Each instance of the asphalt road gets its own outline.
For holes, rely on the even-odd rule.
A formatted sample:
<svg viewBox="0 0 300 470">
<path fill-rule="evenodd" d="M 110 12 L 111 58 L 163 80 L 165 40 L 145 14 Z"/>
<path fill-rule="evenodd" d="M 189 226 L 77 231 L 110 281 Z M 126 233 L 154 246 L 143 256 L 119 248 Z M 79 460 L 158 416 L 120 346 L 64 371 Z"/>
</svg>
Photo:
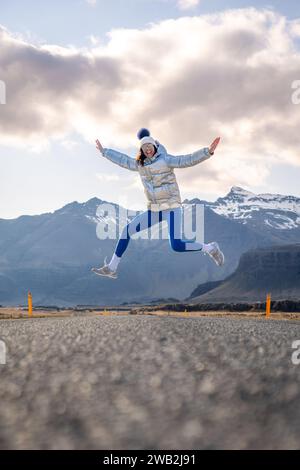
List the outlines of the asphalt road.
<svg viewBox="0 0 300 470">
<path fill-rule="evenodd" d="M 300 338 L 300 322 L 292 321 L 215 318 L 180 318 L 145 316 L 92 317 L 53 319 L 49 318 L 0 321 L 0 339 L 5 341 L 7 348 L 7 363 L 0 366 L 0 449 L 259 449 L 300 448 L 300 366 L 292 363 L 292 342 Z"/>
</svg>

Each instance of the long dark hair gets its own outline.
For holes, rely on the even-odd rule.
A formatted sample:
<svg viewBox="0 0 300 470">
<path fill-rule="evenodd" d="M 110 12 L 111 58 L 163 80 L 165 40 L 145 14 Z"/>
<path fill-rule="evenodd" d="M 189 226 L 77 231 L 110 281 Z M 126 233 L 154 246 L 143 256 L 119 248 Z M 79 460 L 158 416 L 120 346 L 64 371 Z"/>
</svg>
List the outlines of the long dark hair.
<svg viewBox="0 0 300 470">
<path fill-rule="evenodd" d="M 147 157 L 144 153 L 142 149 L 141 147 L 136 157 L 136 159 L 139 165 L 144 166 L 144 161 Z M 154 144 L 154 155 L 157 151 L 157 148 Z"/>
</svg>

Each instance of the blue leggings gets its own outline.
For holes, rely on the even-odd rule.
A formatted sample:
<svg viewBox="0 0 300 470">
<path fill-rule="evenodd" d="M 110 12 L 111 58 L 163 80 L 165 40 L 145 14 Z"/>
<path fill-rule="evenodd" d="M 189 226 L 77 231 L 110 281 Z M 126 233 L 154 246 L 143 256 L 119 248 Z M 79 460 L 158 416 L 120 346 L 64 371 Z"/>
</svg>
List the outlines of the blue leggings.
<svg viewBox="0 0 300 470">
<path fill-rule="evenodd" d="M 130 235 L 149 228 L 154 225 L 166 220 L 168 225 L 168 229 L 169 243 L 172 249 L 178 252 L 197 251 L 201 251 L 203 247 L 203 244 L 195 241 L 181 239 L 181 219 L 182 215 L 180 206 L 172 209 L 156 211 L 148 210 L 138 215 L 127 224 L 123 229 L 120 237 L 117 243 L 115 251 L 116 256 L 121 257 L 125 251 L 130 241 Z"/>
</svg>

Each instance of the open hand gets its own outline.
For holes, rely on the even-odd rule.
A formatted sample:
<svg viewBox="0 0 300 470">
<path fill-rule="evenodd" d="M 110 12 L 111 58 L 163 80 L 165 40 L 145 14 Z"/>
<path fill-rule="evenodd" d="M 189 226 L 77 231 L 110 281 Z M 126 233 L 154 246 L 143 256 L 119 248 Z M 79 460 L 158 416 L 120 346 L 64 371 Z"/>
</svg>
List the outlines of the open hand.
<svg viewBox="0 0 300 470">
<path fill-rule="evenodd" d="M 220 137 L 217 137 L 212 143 L 210 147 L 209 146 L 209 151 L 211 155 L 213 155 L 215 150 L 218 145 L 220 141 Z"/>
<path fill-rule="evenodd" d="M 96 143 L 96 147 L 102 154 L 103 152 L 103 148 L 99 140 L 97 138 Z"/>
</svg>

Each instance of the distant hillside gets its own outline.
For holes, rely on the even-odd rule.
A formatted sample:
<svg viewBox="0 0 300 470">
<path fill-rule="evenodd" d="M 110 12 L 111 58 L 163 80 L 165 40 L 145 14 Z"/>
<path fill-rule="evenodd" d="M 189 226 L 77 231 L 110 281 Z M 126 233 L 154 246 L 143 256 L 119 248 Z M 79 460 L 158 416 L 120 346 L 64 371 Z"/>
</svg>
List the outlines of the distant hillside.
<svg viewBox="0 0 300 470">
<path fill-rule="evenodd" d="M 225 281 L 221 280 L 218 280 L 220 281 L 213 281 L 202 284 L 197 287 L 191 294 L 187 299 L 188 300 L 195 297 L 198 297 L 214 289 L 220 285 Z"/>
<path fill-rule="evenodd" d="M 267 292 L 271 292 L 273 300 L 287 299 L 294 300 L 300 300 L 300 243 L 296 244 L 283 246 L 275 246 L 251 250 L 242 255 L 238 266 L 235 272 L 228 277 L 217 287 L 199 296 L 190 298 L 190 303 L 209 302 L 235 302 L 248 301 L 252 302 L 265 300 Z M 201 284 L 198 289 L 201 290 Z"/>
</svg>

